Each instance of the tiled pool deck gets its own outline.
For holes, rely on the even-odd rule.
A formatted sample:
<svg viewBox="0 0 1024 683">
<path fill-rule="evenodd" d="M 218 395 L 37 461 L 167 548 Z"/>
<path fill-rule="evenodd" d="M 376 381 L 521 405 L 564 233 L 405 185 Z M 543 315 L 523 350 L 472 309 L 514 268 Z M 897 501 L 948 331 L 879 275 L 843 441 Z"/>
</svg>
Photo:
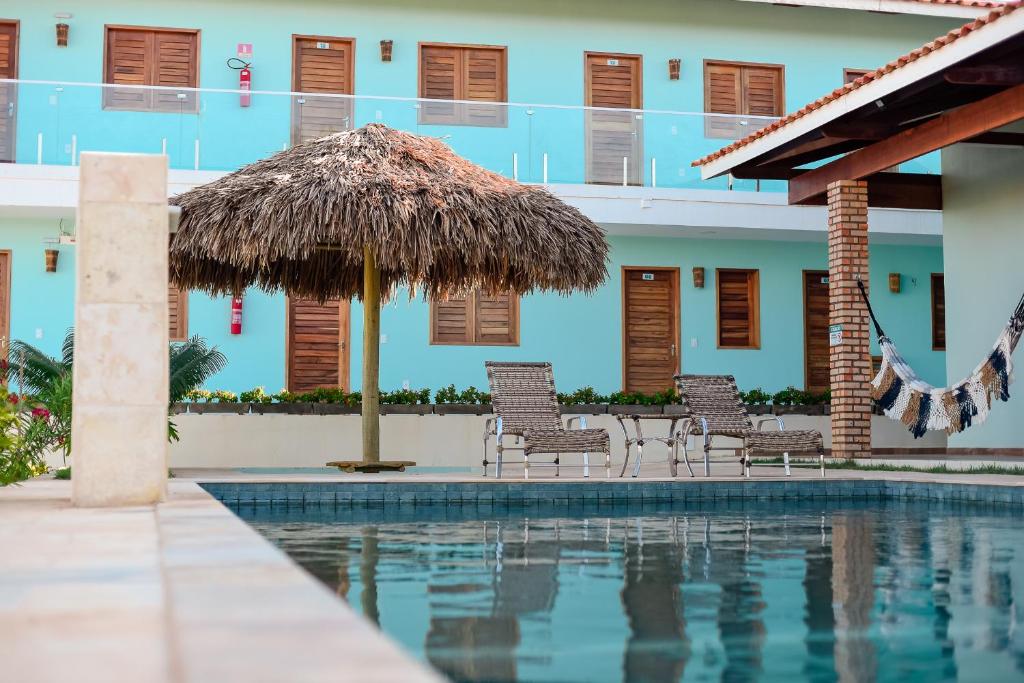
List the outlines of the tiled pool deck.
<svg viewBox="0 0 1024 683">
<path fill-rule="evenodd" d="M 502 482 L 467 473 L 373 475 L 252 473 L 225 471 L 177 471 L 167 502 L 154 507 L 83 509 L 70 507 L 70 483 L 43 479 L 0 489 L 0 634 L 1 679 L 16 681 L 344 681 L 431 681 L 440 679 L 402 651 L 221 504 L 287 506 L 471 505 L 476 507 L 590 505 L 718 499 L 801 499 L 906 497 L 966 501 L 998 505 L 1024 505 L 1024 477 L 998 475 L 898 473 L 831 470 L 823 481 L 811 470 L 794 470 L 794 477 L 783 481 L 780 469 L 755 469 L 753 480 L 735 477 L 659 479 L 664 467 L 652 468 L 639 480 L 545 476 L 525 483 L 513 469 Z"/>
</svg>

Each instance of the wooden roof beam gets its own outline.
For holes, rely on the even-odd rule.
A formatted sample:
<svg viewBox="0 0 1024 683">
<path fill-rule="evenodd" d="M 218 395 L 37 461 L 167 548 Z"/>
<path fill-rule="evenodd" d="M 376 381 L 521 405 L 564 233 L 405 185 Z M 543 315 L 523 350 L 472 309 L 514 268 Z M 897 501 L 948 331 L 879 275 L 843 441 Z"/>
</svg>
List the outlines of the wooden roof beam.
<svg viewBox="0 0 1024 683">
<path fill-rule="evenodd" d="M 1024 85 L 1019 85 L 986 98 L 960 107 L 856 151 L 818 168 L 810 170 L 791 180 L 789 186 L 789 203 L 802 204 L 812 198 L 825 192 L 828 185 L 838 180 L 859 180 L 919 156 L 994 130 L 1024 118 Z"/>
</svg>

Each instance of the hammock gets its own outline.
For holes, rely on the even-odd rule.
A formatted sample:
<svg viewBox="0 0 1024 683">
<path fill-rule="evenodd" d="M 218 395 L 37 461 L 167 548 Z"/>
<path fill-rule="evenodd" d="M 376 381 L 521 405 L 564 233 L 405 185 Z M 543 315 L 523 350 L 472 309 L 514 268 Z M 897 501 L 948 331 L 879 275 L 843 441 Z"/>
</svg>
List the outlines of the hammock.
<svg viewBox="0 0 1024 683">
<path fill-rule="evenodd" d="M 949 388 L 935 388 L 920 379 L 899 353 L 891 339 L 887 337 L 875 317 L 862 282 L 858 278 L 858 285 L 876 331 L 882 355 L 881 369 L 871 383 L 872 397 L 883 410 L 885 415 L 906 425 L 915 438 L 921 438 L 928 431 L 944 430 L 948 434 L 959 433 L 971 426 L 985 421 L 991 408 L 993 397 L 1005 402 L 1009 400 L 1009 385 L 1013 380 L 1012 355 L 1024 331 L 1024 295 L 997 339 L 990 354 L 975 369 L 970 376 Z"/>
</svg>

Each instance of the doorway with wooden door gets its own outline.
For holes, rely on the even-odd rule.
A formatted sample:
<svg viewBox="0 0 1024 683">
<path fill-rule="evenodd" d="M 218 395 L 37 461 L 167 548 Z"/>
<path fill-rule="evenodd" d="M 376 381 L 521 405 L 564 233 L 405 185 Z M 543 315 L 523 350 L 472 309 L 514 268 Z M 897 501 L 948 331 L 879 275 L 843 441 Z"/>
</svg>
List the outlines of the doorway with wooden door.
<svg viewBox="0 0 1024 683">
<path fill-rule="evenodd" d="M 805 389 L 810 392 L 821 393 L 830 388 L 829 348 L 829 271 L 803 271 L 804 304 L 805 350 Z"/>
<path fill-rule="evenodd" d="M 17 83 L 2 83 L 0 87 L 0 163 L 15 162 L 15 149 L 16 137 L 15 130 L 17 107 Z M 0 21 L 0 79 L 18 79 L 18 46 L 19 26 L 18 22 Z"/>
<path fill-rule="evenodd" d="M 643 126 L 642 115 L 637 111 L 615 111 L 615 109 L 638 110 L 642 108 L 642 57 L 638 55 L 585 52 L 585 105 L 600 109 L 588 109 L 585 113 L 586 182 L 596 184 L 641 185 L 643 181 Z"/>
<path fill-rule="evenodd" d="M 680 370 L 680 323 L 679 268 L 625 266 L 622 270 L 623 304 L 623 386 L 625 391 L 651 393 L 662 391 L 674 387 L 673 378 Z"/>
<path fill-rule="evenodd" d="M 352 99 L 333 95 L 352 95 L 354 91 L 354 39 L 323 36 L 293 35 L 293 67 L 292 90 L 303 94 L 293 98 L 291 140 L 293 145 L 333 133 L 352 129 L 354 108 Z"/>
<path fill-rule="evenodd" d="M 322 304 L 312 299 L 289 297 L 287 302 L 286 349 L 286 384 L 289 391 L 296 392 L 308 391 L 320 387 L 340 387 L 349 391 L 349 302 L 340 300 L 329 301 Z"/>
</svg>

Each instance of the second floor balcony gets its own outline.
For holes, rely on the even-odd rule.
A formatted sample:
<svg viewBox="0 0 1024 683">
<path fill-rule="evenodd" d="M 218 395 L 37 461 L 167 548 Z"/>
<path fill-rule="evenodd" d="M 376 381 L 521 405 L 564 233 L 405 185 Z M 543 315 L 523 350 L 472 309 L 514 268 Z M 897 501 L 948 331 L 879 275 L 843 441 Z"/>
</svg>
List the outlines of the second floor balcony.
<svg viewBox="0 0 1024 683">
<path fill-rule="evenodd" d="M 443 140 L 459 154 L 495 172 L 523 182 L 549 184 L 586 184 L 772 192 L 785 190 L 786 182 L 719 178 L 704 182 L 690 162 L 772 122 L 774 118 L 692 112 L 311 93 L 153 87 L 0 79 L 0 162 L 75 166 L 81 151 L 165 153 L 172 169 L 230 171 L 306 140 L 375 122 Z M 938 160 L 931 155 L 903 165 L 903 172 L 938 173 Z"/>
</svg>

